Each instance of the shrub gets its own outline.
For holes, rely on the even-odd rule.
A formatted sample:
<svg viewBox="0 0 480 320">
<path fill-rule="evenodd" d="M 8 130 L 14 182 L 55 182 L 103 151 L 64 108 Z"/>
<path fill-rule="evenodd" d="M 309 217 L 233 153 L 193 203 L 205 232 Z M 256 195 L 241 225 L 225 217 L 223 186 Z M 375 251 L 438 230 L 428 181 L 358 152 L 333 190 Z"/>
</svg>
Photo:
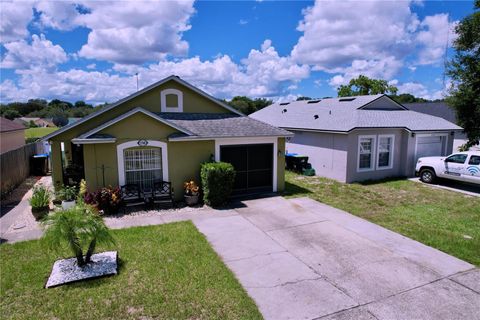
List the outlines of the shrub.
<svg viewBox="0 0 480 320">
<path fill-rule="evenodd" d="M 235 177 L 235 170 L 231 164 L 222 162 L 218 162 L 216 163 L 203 163 L 201 169 L 201 179 L 204 196 L 204 202 L 212 207 L 223 205 L 228 202 L 228 199 L 232 191 Z"/>
<path fill-rule="evenodd" d="M 82 204 L 74 207 L 68 210 L 57 212 L 47 217 L 43 222 L 45 228 L 45 232 L 43 238 L 44 242 L 52 249 L 60 250 L 65 243 L 71 249 L 77 260 L 77 264 L 82 267 L 91 261 L 91 257 L 95 250 L 97 244 L 103 243 L 108 244 L 114 243 L 114 240 L 105 224 L 102 218 L 96 214 L 93 208 L 88 205 Z M 84 250 L 86 253 L 84 258 L 83 254 Z"/>
<path fill-rule="evenodd" d="M 103 210 L 104 214 L 113 214 L 117 213 L 120 205 L 121 199 L 121 193 L 120 188 L 113 188 L 110 186 L 108 187 L 104 187 L 94 192 L 86 192 L 84 198 L 84 202 L 95 207 L 99 210 Z"/>
<path fill-rule="evenodd" d="M 51 194 L 48 188 L 42 185 L 38 185 L 33 188 L 33 192 L 32 196 L 29 201 L 30 205 L 34 208 L 44 208 L 49 206 L 51 198 Z"/>
</svg>

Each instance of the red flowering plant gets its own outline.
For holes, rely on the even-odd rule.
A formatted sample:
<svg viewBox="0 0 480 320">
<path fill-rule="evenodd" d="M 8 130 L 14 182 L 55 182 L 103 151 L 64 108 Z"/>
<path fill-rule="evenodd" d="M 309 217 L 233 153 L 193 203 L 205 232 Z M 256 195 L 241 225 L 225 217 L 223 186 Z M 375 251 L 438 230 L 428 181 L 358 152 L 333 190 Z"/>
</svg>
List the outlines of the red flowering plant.
<svg viewBox="0 0 480 320">
<path fill-rule="evenodd" d="M 86 204 L 89 204 L 97 208 L 99 211 L 103 211 L 104 214 L 108 215 L 117 213 L 121 203 L 121 193 L 120 188 L 116 187 L 117 188 L 110 187 L 104 187 L 93 192 L 86 192 L 84 196 L 84 200 Z"/>
</svg>

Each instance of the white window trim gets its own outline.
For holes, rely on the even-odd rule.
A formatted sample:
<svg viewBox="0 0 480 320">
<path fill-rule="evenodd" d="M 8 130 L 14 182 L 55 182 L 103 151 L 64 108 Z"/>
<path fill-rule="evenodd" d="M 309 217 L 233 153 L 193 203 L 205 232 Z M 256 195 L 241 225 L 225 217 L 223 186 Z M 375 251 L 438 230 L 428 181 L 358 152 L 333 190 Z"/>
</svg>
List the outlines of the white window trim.
<svg viewBox="0 0 480 320">
<path fill-rule="evenodd" d="M 365 172 L 374 171 L 376 166 L 375 164 L 376 158 L 376 135 L 360 135 L 359 137 L 358 135 L 357 148 L 357 172 Z M 371 154 L 370 168 L 361 168 L 359 167 L 360 163 L 360 141 L 363 139 L 372 139 Z"/>
<path fill-rule="evenodd" d="M 273 144 L 273 155 L 272 153 L 273 161 L 273 192 L 277 192 L 277 184 L 278 178 L 277 180 L 278 147 L 278 138 L 257 138 L 253 139 L 237 138 L 225 138 L 221 139 L 215 139 L 215 161 L 218 162 L 220 161 L 220 146 L 236 145 L 259 144 Z"/>
<path fill-rule="evenodd" d="M 125 180 L 126 180 L 125 176 L 124 163 L 124 150 L 128 148 L 139 147 L 138 140 L 130 141 L 117 145 L 117 162 L 118 172 L 119 186 L 125 185 Z M 169 181 L 168 166 L 168 156 L 167 143 L 159 141 L 153 140 L 145 140 L 148 142 L 146 146 L 151 147 L 157 147 L 161 148 L 162 156 L 162 171 L 163 181 Z"/>
<path fill-rule="evenodd" d="M 183 112 L 183 95 L 182 91 L 175 89 L 166 89 L 161 91 L 161 112 Z M 178 100 L 178 106 L 176 107 L 168 107 L 167 104 L 166 96 L 171 94 L 176 95 Z"/>
<path fill-rule="evenodd" d="M 395 135 L 390 134 L 386 134 L 384 135 L 378 135 L 377 143 L 376 156 L 376 170 L 383 170 L 392 169 L 393 167 L 394 153 Z M 381 138 L 391 138 L 391 141 L 389 153 L 389 165 L 387 166 L 379 166 L 378 162 L 379 160 L 380 146 L 380 142 Z"/>
</svg>

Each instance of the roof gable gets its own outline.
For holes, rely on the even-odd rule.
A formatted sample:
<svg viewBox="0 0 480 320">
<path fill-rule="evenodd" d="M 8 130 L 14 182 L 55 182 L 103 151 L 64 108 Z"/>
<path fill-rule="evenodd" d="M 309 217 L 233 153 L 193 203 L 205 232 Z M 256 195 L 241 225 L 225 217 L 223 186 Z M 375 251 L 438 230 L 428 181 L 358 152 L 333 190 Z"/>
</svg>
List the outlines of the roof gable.
<svg viewBox="0 0 480 320">
<path fill-rule="evenodd" d="M 68 125 L 44 137 L 44 140 L 48 140 L 71 130 L 74 128 L 78 128 L 84 124 L 88 127 L 87 123 L 100 117 L 110 118 L 107 121 L 111 119 L 108 115 L 113 113 L 113 117 L 117 117 L 121 114 L 117 111 L 118 108 L 123 109 L 134 108 L 139 106 L 143 106 L 141 97 L 147 95 L 152 91 L 166 84 L 170 81 L 189 90 L 205 101 L 207 101 L 211 104 L 217 106 L 221 110 L 243 116 L 243 114 L 219 100 L 213 97 L 176 76 L 172 75 L 130 95 L 100 110 L 89 115 L 78 121 Z M 158 105 L 158 111 L 160 111 L 160 95 L 154 97 L 155 100 Z M 102 124 L 99 119 L 95 125 L 91 125 L 87 130 Z M 78 135 L 78 132 L 72 135 Z M 133 106 L 130 104 L 136 104 Z"/>
<path fill-rule="evenodd" d="M 169 121 L 164 119 L 157 115 L 142 108 L 138 107 L 122 115 L 111 120 L 96 128 L 85 133 L 77 138 L 83 139 L 87 139 L 92 136 L 114 125 L 119 122 L 132 116 L 136 114 L 141 113 L 150 117 L 158 121 L 187 135 L 193 135 L 193 133 Z"/>
</svg>

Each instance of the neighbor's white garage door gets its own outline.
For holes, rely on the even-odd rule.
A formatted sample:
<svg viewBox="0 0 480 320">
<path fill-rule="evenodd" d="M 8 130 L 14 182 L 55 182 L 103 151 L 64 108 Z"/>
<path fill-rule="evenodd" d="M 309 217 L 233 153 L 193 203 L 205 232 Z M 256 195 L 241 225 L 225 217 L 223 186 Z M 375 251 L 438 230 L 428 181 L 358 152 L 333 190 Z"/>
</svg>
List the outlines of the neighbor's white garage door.
<svg viewBox="0 0 480 320">
<path fill-rule="evenodd" d="M 429 136 L 427 137 L 417 137 L 416 159 L 421 157 L 436 156 L 443 156 L 443 142 L 444 136 Z"/>
</svg>

